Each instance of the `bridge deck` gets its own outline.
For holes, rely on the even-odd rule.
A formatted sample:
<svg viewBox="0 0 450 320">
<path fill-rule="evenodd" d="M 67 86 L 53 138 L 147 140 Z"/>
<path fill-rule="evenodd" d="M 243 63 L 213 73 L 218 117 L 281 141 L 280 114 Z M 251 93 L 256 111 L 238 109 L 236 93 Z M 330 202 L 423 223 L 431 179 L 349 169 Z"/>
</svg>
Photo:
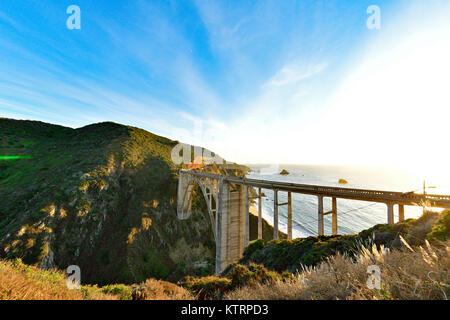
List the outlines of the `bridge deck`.
<svg viewBox="0 0 450 320">
<path fill-rule="evenodd" d="M 426 206 L 446 208 L 450 208 L 450 195 L 426 194 L 419 194 L 411 192 L 407 193 L 392 191 L 375 190 L 337 187 L 316 185 L 301 184 L 285 182 L 274 181 L 254 179 L 241 178 L 217 175 L 213 174 L 183 170 L 183 172 L 199 177 L 203 177 L 213 179 L 221 179 L 230 183 L 246 185 L 260 188 L 321 196 L 374 202 L 393 203 L 404 205 L 415 205 L 422 206 L 425 202 Z"/>
</svg>

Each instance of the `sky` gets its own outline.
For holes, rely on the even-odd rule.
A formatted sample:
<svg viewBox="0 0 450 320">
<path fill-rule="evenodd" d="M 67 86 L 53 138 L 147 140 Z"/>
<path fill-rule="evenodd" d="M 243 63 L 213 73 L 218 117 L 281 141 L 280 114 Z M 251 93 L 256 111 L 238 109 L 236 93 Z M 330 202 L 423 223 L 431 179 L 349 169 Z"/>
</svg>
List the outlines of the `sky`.
<svg viewBox="0 0 450 320">
<path fill-rule="evenodd" d="M 228 160 L 245 163 L 333 164 L 408 167 L 421 171 L 448 172 L 450 65 L 450 1 L 413 0 L 329 1 L 201 0 L 185 1 L 106 1 L 94 0 L 48 1 L 2 0 L 0 4 L 0 117 L 38 120 L 76 128 L 96 122 L 111 121 L 134 126 L 183 142 L 208 148 Z M 68 29 L 66 21 L 72 15 L 65 12 L 70 5 L 77 5 L 81 11 L 81 29 Z M 366 11 L 371 4 L 380 8 L 380 29 L 368 29 L 367 22 L 371 14 Z"/>
</svg>

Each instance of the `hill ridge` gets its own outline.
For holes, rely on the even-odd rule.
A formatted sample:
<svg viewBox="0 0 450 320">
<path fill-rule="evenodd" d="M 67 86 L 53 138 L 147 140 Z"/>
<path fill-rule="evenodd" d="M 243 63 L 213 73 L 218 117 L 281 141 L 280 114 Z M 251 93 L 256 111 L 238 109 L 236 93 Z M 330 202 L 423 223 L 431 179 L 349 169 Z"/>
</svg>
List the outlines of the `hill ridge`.
<svg viewBox="0 0 450 320">
<path fill-rule="evenodd" d="M 137 128 L 107 121 L 75 129 L 36 121 L 0 119 L 0 155 L 17 154 L 31 157 L 12 161 L 0 161 L 0 197 L 2 204 L 0 211 L 0 258 L 22 258 L 25 263 L 37 264 L 45 268 L 58 267 L 63 269 L 71 264 L 81 265 L 85 281 L 94 283 L 137 282 L 150 277 L 175 280 L 188 272 L 208 273 L 213 264 L 214 250 L 213 234 L 208 219 L 204 216 L 205 208 L 198 207 L 191 221 L 178 221 L 176 214 L 176 191 L 178 166 L 174 165 L 170 158 L 171 148 L 179 142 Z M 208 265 L 201 270 L 196 265 Z"/>
</svg>

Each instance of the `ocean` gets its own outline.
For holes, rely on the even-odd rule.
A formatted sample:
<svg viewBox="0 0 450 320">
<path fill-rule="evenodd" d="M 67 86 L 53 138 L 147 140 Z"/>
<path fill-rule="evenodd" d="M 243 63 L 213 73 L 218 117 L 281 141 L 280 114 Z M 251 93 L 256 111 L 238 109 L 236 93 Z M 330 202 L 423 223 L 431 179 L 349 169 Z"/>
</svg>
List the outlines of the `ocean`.
<svg viewBox="0 0 450 320">
<path fill-rule="evenodd" d="M 248 166 L 253 170 L 246 176 L 248 178 L 328 186 L 333 186 L 407 192 L 412 191 L 423 193 L 423 180 L 418 176 L 406 171 L 375 167 L 353 166 L 289 165 L 258 165 L 254 164 Z M 338 234 L 353 234 L 381 223 L 387 223 L 387 208 L 386 204 L 353 200 L 337 199 L 338 221 Z M 293 238 L 317 235 L 317 196 L 292 193 Z M 273 222 L 273 191 L 263 189 L 264 196 L 262 200 L 263 216 L 271 225 Z M 287 206 L 279 206 L 279 227 L 281 231 L 287 232 Z M 450 185 L 430 185 L 426 188 L 428 193 L 441 194 L 450 194 Z M 422 214 L 422 207 L 412 206 L 405 206 L 405 218 L 416 218 Z M 325 234 L 331 234 L 331 215 L 325 215 L 324 220 L 324 225 Z M 324 212 L 331 210 L 331 198 L 324 198 Z M 279 203 L 287 202 L 287 192 L 278 192 Z M 394 213 L 395 222 L 398 222 L 398 207 L 394 206 Z M 284 168 L 291 174 L 285 175 L 279 174 Z M 338 183 L 339 179 L 344 179 L 349 183 L 345 184 Z"/>
</svg>

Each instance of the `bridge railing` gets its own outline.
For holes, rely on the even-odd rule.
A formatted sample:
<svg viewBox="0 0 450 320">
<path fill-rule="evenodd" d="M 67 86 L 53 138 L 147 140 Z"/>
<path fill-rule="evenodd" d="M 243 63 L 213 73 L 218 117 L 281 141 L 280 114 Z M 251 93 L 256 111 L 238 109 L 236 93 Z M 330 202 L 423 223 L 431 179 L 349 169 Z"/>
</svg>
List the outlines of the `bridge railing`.
<svg viewBox="0 0 450 320">
<path fill-rule="evenodd" d="M 285 182 L 242 178 L 223 176 L 214 174 L 185 170 L 182 172 L 197 176 L 215 179 L 222 179 L 231 183 L 248 185 L 261 188 L 282 190 L 300 193 L 341 197 L 349 197 L 364 200 L 386 202 L 394 201 L 409 202 L 419 205 L 429 202 L 431 205 L 440 204 L 450 208 L 450 195 L 428 194 L 419 194 L 412 192 L 404 192 L 366 189 L 348 188 L 328 186 L 300 184 Z"/>
</svg>

